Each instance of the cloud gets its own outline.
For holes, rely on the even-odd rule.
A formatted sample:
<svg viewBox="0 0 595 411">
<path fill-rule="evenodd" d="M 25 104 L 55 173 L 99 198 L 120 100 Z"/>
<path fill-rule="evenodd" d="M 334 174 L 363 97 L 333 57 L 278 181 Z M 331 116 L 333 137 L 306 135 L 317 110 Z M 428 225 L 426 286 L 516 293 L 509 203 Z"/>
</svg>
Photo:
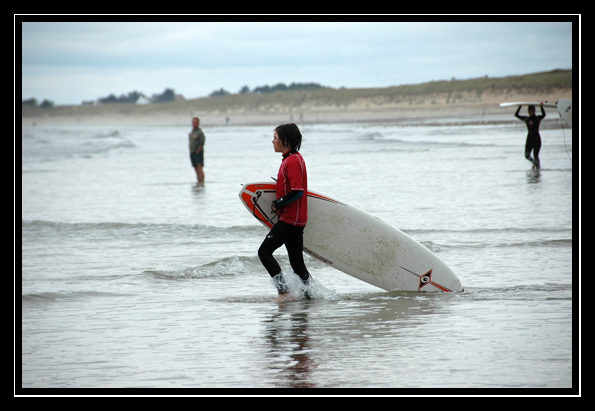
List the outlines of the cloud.
<svg viewBox="0 0 595 411">
<path fill-rule="evenodd" d="M 52 98 L 59 104 L 75 104 L 112 93 L 121 94 L 135 89 L 147 94 L 160 93 L 167 86 L 190 98 L 204 96 L 221 87 L 236 93 L 244 84 L 251 87 L 282 82 L 314 82 L 335 87 L 380 87 L 444 79 L 510 75 L 572 67 L 572 23 L 511 22 L 503 23 L 331 22 L 252 22 L 230 23 L 204 22 L 182 23 L 109 22 L 33 23 L 23 22 L 22 27 L 22 97 Z"/>
</svg>

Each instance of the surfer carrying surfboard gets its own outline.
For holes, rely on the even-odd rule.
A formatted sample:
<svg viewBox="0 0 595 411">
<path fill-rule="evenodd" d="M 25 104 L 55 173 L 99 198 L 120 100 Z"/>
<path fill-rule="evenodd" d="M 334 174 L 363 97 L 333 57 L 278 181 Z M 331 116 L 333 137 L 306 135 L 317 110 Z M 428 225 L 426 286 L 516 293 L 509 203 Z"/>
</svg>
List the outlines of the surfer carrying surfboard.
<svg viewBox="0 0 595 411">
<path fill-rule="evenodd" d="M 278 215 L 278 221 L 269 232 L 258 250 L 260 260 L 274 281 L 279 294 L 277 301 L 283 301 L 291 297 L 279 265 L 273 255 L 275 250 L 285 244 L 292 269 L 300 278 L 304 285 L 308 285 L 310 275 L 305 265 L 303 257 L 303 232 L 307 222 L 307 174 L 305 161 L 299 151 L 301 146 L 302 134 L 295 123 L 279 125 L 274 131 L 273 146 L 275 152 L 282 153 L 283 157 L 278 173 L 276 187 L 276 199 L 271 206 Z"/>
<path fill-rule="evenodd" d="M 525 148 L 525 157 L 533 163 L 533 169 L 539 169 L 540 167 L 539 153 L 541 146 L 541 140 L 539 132 L 539 125 L 541 121 L 546 116 L 543 105 L 543 102 L 540 106 L 541 110 L 541 116 L 535 116 L 535 106 L 529 104 L 528 111 L 529 116 L 524 116 L 518 115 L 522 106 L 520 104 L 515 114 L 516 117 L 524 121 L 527 125 L 528 131 Z M 534 159 L 531 155 L 531 151 L 533 151 Z"/>
</svg>

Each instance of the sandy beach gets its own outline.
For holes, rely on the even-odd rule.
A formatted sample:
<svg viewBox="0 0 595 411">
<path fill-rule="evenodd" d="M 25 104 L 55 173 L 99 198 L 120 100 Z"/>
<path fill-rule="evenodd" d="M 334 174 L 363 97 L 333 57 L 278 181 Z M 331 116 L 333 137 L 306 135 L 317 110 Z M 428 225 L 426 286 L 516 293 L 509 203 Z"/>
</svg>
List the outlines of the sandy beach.
<svg viewBox="0 0 595 411">
<path fill-rule="evenodd" d="M 55 122 L 62 123 L 72 122 L 94 124 L 111 123 L 177 124 L 189 122 L 189 117 L 198 116 L 205 127 L 233 125 L 262 125 L 292 122 L 307 124 L 364 122 L 398 122 L 456 117 L 463 118 L 493 116 L 509 113 L 514 109 L 498 107 L 501 102 L 531 101 L 538 102 L 555 102 L 561 98 L 572 98 L 572 86 L 562 82 L 539 80 L 544 73 L 525 76 L 527 83 L 511 86 L 489 84 L 488 81 L 514 81 L 515 77 L 485 80 L 478 86 L 475 80 L 461 81 L 466 86 L 450 82 L 440 84 L 431 82 L 420 85 L 392 87 L 381 89 L 353 89 L 312 91 L 294 91 L 255 95 L 232 95 L 221 97 L 206 97 L 165 103 L 147 104 L 111 104 L 96 106 L 81 105 L 57 106 L 46 108 L 22 105 L 22 121 L 24 125 Z M 531 78 L 539 84 L 528 83 Z"/>
</svg>

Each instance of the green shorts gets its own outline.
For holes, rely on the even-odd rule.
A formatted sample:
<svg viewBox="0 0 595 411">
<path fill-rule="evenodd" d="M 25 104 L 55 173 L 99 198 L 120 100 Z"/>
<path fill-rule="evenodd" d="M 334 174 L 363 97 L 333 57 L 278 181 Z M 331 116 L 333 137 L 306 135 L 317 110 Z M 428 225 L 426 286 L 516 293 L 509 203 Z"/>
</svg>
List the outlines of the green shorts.
<svg viewBox="0 0 595 411">
<path fill-rule="evenodd" d="M 199 152 L 198 154 L 194 153 L 190 153 L 190 159 L 192 167 L 194 168 L 198 166 L 204 166 L 204 151 Z"/>
</svg>

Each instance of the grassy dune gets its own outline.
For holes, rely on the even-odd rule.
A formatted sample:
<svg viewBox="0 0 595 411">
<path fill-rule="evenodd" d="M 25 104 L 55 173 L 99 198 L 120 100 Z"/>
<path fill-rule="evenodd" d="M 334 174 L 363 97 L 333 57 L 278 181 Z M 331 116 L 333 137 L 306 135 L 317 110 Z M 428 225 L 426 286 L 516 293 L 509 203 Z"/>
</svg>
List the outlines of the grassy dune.
<svg viewBox="0 0 595 411">
<path fill-rule="evenodd" d="M 80 118 L 97 117 L 140 117 L 145 119 L 157 117 L 186 117 L 196 115 L 207 121 L 228 116 L 234 119 L 277 117 L 287 118 L 289 114 L 298 117 L 301 113 L 307 119 L 318 117 L 338 117 L 358 115 L 368 117 L 398 110 L 403 113 L 422 112 L 433 113 L 457 110 L 492 110 L 498 107 L 498 102 L 527 100 L 536 101 L 555 101 L 563 97 L 572 98 L 572 70 L 555 70 L 546 72 L 496 78 L 455 79 L 381 88 L 353 88 L 284 91 L 267 94 L 235 94 L 218 97 L 207 97 L 174 102 L 143 105 L 114 103 L 102 106 L 58 106 L 47 109 L 36 107 L 22 106 L 22 118 L 75 117 Z"/>
</svg>

